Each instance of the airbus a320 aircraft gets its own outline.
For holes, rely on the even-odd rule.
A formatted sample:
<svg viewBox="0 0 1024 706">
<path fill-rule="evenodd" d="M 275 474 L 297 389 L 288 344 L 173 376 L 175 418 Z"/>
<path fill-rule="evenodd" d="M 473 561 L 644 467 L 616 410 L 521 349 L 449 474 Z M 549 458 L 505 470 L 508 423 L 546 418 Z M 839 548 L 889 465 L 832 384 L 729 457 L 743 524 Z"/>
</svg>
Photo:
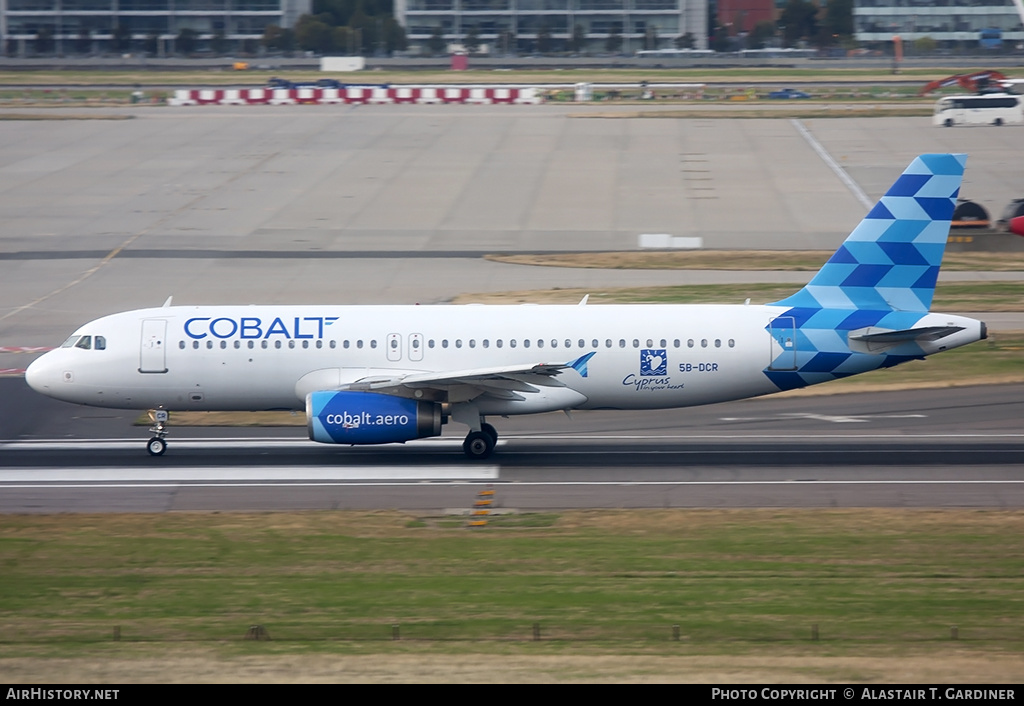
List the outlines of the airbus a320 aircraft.
<svg viewBox="0 0 1024 706">
<path fill-rule="evenodd" d="M 383 444 L 439 435 L 449 419 L 470 427 L 462 448 L 472 458 L 487 458 L 495 448 L 498 434 L 486 417 L 591 409 L 638 410 L 702 405 L 790 390 L 891 366 L 987 338 L 985 323 L 966 317 L 929 312 L 967 155 L 928 154 L 917 157 L 811 281 L 792 297 L 766 305 L 648 305 L 497 306 L 169 306 L 109 315 L 82 326 L 61 346 L 33 362 L 25 374 L 29 385 L 42 394 L 83 405 L 150 410 L 155 422 L 147 449 L 152 456 L 165 453 L 168 412 L 183 410 L 306 410 L 310 440 L 334 444 Z"/>
</svg>

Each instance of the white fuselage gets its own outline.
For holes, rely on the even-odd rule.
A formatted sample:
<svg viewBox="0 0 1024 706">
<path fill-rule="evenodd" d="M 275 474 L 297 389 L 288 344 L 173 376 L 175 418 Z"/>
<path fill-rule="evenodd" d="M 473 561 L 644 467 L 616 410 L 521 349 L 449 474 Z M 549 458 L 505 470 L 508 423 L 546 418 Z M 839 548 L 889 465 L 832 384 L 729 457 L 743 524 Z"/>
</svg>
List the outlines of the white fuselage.
<svg viewBox="0 0 1024 706">
<path fill-rule="evenodd" d="M 186 410 L 232 410 L 303 409 L 306 394 L 320 388 L 330 389 L 369 377 L 412 372 L 464 370 L 521 364 L 566 363 L 592 352 L 585 377 L 571 369 L 559 379 L 586 399 L 552 407 L 639 409 L 692 406 L 775 392 L 777 388 L 762 374 L 776 356 L 778 345 L 765 328 L 785 308 L 765 306 L 646 306 L 329 306 L 169 307 L 134 311 L 101 318 L 80 328 L 75 334 L 104 337 L 104 350 L 62 347 L 35 361 L 27 374 L 31 385 L 47 395 L 75 403 L 114 408 Z M 545 410 L 494 402 L 481 413 L 528 413 Z"/>
</svg>

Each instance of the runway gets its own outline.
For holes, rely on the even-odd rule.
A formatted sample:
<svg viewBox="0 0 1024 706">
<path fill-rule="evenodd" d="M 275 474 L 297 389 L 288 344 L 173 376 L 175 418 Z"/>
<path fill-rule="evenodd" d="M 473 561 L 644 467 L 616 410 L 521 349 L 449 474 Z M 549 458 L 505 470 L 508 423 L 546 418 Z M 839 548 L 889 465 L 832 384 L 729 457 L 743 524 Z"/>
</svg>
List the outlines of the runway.
<svg viewBox="0 0 1024 706">
<path fill-rule="evenodd" d="M 498 509 L 532 511 L 584 508 L 750 507 L 1024 507 L 1024 434 L 1015 421 L 1024 418 L 1024 385 L 752 400 L 696 409 L 625 413 L 599 412 L 495 420 L 502 437 L 495 455 L 483 463 L 463 458 L 457 435 L 381 447 L 335 447 L 306 442 L 303 428 L 172 430 L 168 454 L 158 459 L 145 455 L 145 427 L 136 427 L 137 438 L 126 438 L 134 414 L 85 409 L 86 420 L 78 408 L 49 401 L 33 404 L 23 381 L 3 380 L 0 394 L 40 413 L 14 439 L 6 428 L 0 448 L 0 513 L 73 512 L 255 511 L 395 508 L 433 513 L 469 511 L 481 489 L 494 489 Z M 48 432 L 58 428 L 88 430 L 89 438 L 53 438 Z"/>
<path fill-rule="evenodd" d="M 442 303 L 462 293 L 579 287 L 599 292 L 608 287 L 784 280 L 799 287 L 811 273 L 584 270 L 518 266 L 484 260 L 485 252 L 634 250 L 640 232 L 703 237 L 707 249 L 833 249 L 865 213 L 860 193 L 876 199 L 915 154 L 964 150 L 971 155 L 962 193 L 998 213 L 1017 193 L 1016 130 L 932 130 L 925 119 L 705 120 L 579 119 L 579 106 L 210 107 L 182 109 L 125 108 L 134 120 L 5 122 L 0 128 L 0 351 L 0 368 L 23 369 L 36 354 L 28 349 L 57 345 L 80 324 L 108 313 L 158 304 L 175 294 L 175 304 L 326 303 Z M 155 460 L 144 453 L 145 428 L 131 426 L 138 413 L 73 407 L 35 396 L 19 378 L 0 378 L 0 512 L 133 512 L 358 508 L 407 508 L 433 512 L 468 508 L 481 487 L 494 487 L 501 507 L 528 510 L 586 507 L 1024 507 L 1021 386 L 756 400 L 691 410 L 559 415 L 494 420 L 502 437 L 497 453 L 483 465 L 463 459 L 458 436 L 378 448 L 340 448 L 304 441 L 304 429 L 172 429 L 168 454 Z M 995 330 L 1020 330 L 1020 313 L 978 314 Z M 1019 273 L 943 273 L 965 278 L 1007 279 Z"/>
</svg>

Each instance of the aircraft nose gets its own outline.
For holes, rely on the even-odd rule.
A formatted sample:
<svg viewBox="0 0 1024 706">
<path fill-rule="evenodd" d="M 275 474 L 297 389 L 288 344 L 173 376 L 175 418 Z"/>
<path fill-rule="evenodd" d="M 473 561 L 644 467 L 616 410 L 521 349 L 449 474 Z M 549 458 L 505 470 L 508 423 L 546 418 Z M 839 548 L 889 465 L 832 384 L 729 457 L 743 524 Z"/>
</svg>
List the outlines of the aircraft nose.
<svg viewBox="0 0 1024 706">
<path fill-rule="evenodd" d="M 49 354 L 45 354 L 32 362 L 26 370 L 25 377 L 27 384 L 34 390 L 43 394 L 49 394 L 55 382 L 54 378 L 52 360 L 47 360 Z"/>
</svg>

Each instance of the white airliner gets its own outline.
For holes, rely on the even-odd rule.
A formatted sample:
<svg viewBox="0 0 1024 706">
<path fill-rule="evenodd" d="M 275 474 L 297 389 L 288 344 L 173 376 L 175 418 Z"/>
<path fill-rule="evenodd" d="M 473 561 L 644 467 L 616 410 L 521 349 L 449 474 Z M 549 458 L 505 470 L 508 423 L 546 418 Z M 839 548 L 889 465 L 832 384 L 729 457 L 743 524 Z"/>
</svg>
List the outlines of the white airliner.
<svg viewBox="0 0 1024 706">
<path fill-rule="evenodd" d="M 150 410 L 155 422 L 147 451 L 156 456 L 165 452 L 168 412 L 183 410 L 305 410 L 311 440 L 339 444 L 383 444 L 439 435 L 449 419 L 470 427 L 462 448 L 472 458 L 485 458 L 493 452 L 498 436 L 486 417 L 588 409 L 629 410 L 686 407 L 746 398 L 807 386 L 905 362 L 987 338 L 984 322 L 929 311 L 967 155 L 929 154 L 916 158 L 807 286 L 786 300 L 763 305 L 655 305 L 529 306 L 169 306 L 113 314 L 83 325 L 60 347 L 35 360 L 26 372 L 27 384 L 44 395 L 84 405 Z"/>
</svg>

